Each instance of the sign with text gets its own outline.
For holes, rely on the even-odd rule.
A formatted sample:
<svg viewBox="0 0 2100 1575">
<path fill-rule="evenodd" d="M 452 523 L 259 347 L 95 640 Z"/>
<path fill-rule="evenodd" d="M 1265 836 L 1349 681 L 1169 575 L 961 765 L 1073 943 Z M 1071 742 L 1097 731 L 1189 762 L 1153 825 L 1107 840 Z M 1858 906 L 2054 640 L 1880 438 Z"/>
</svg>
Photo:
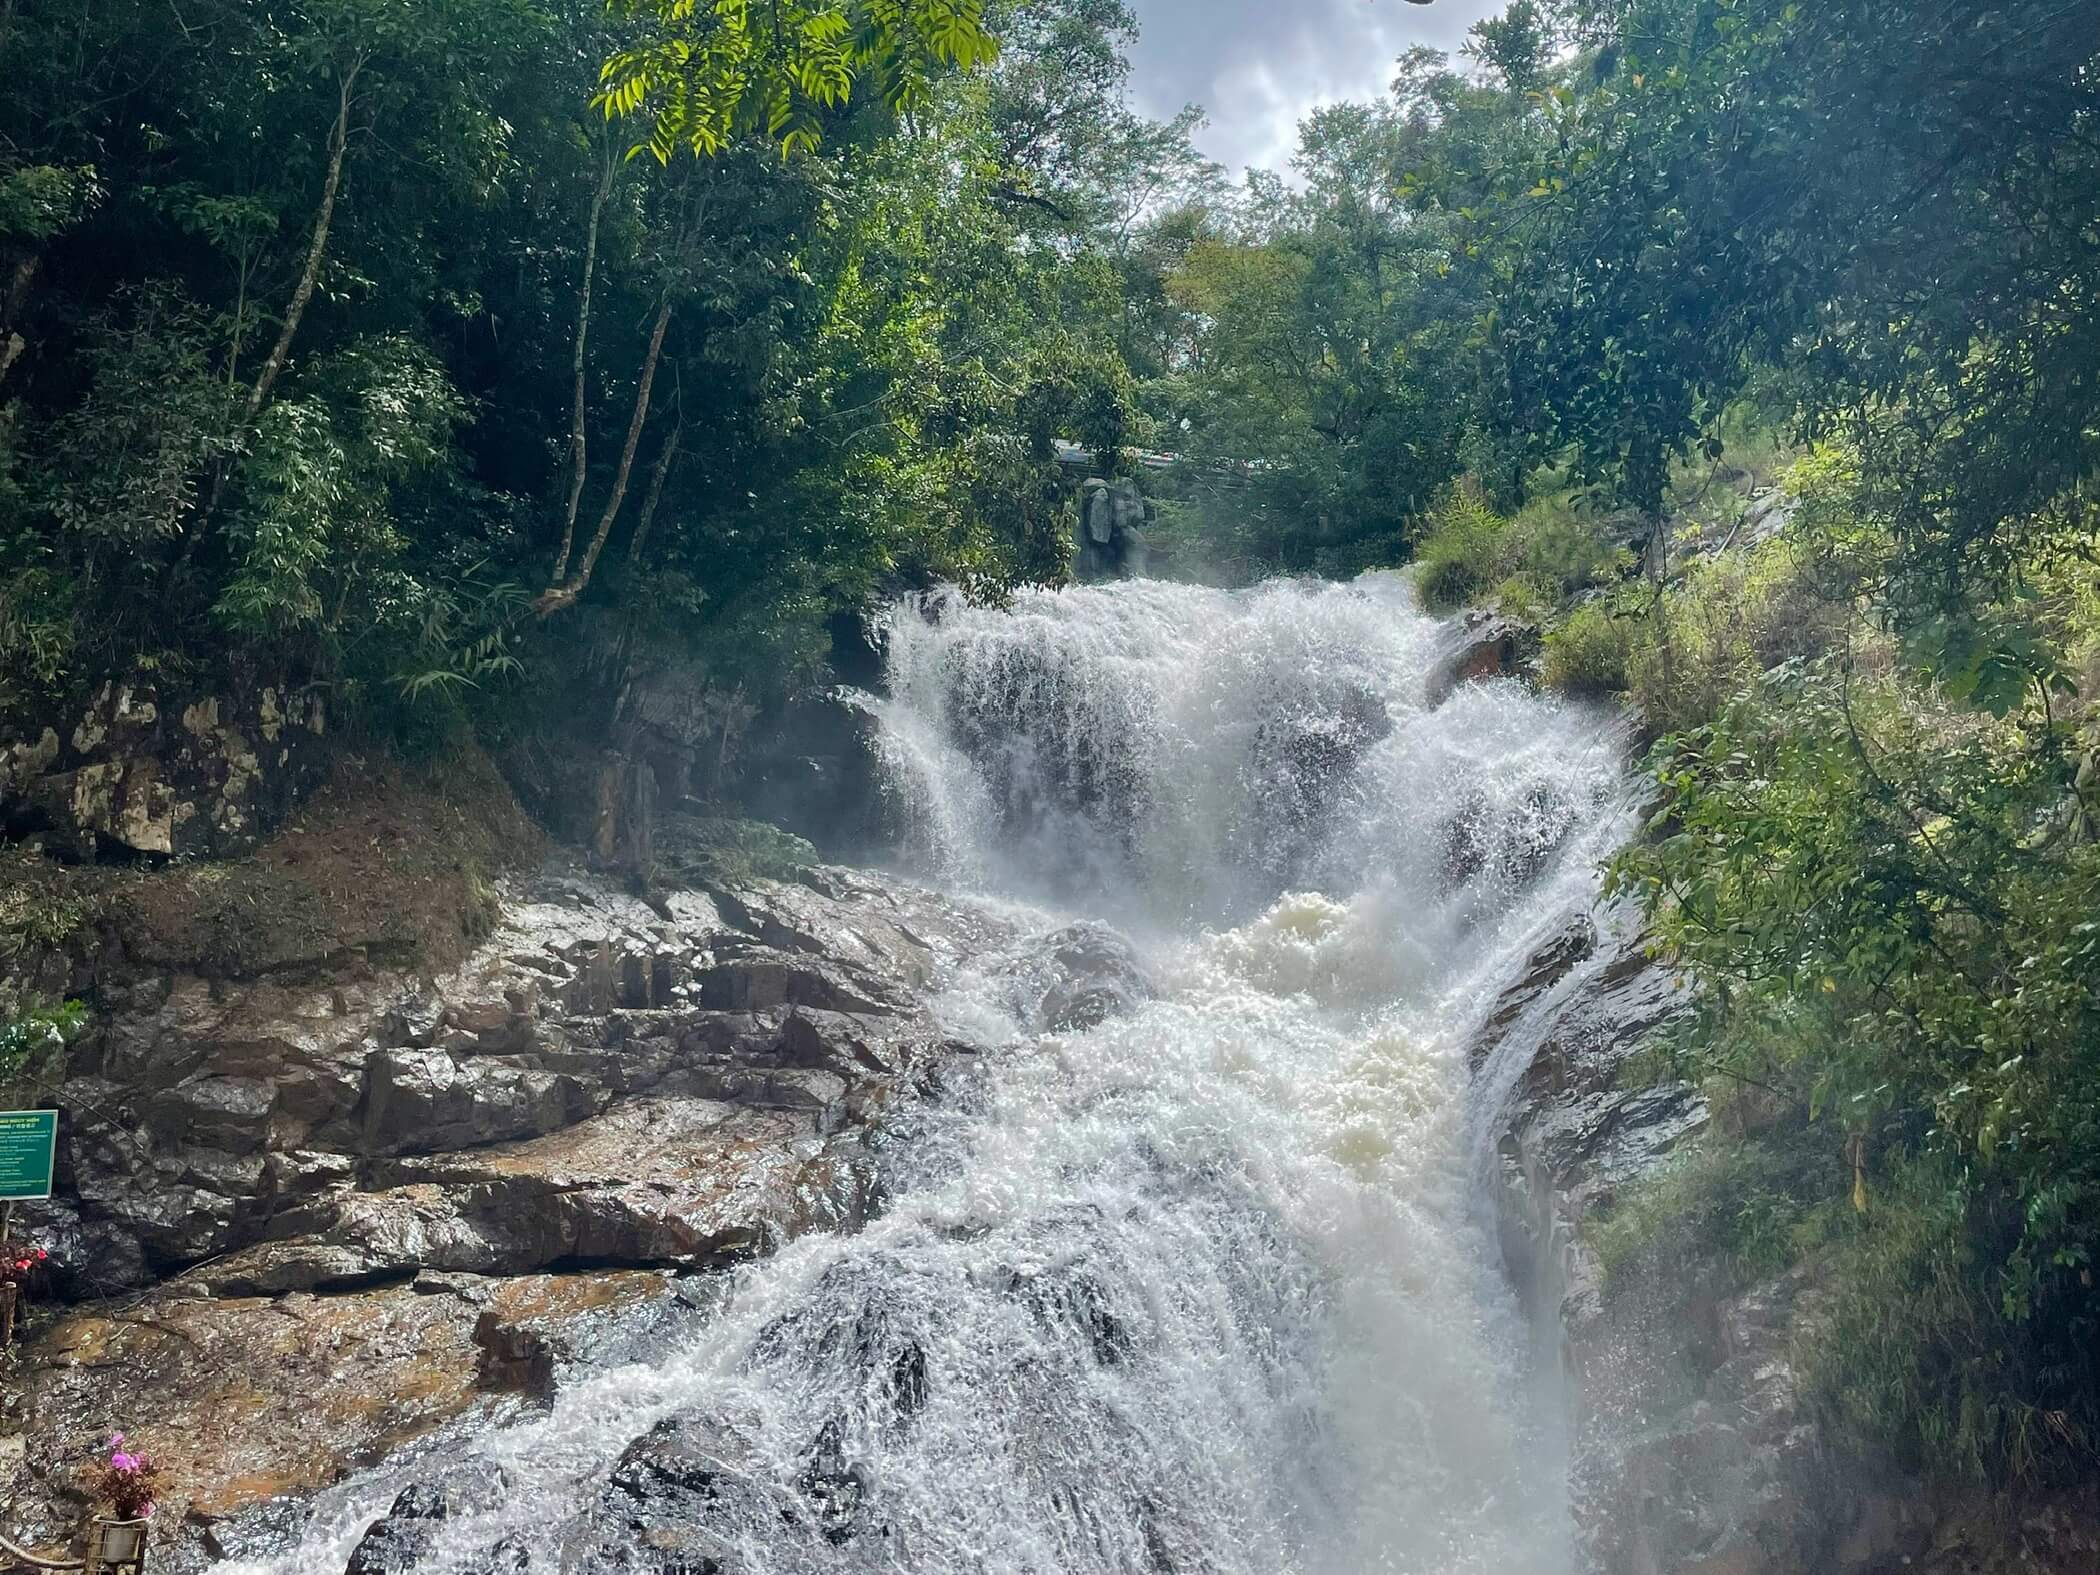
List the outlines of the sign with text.
<svg viewBox="0 0 2100 1575">
<path fill-rule="evenodd" d="M 52 1196 L 58 1112 L 54 1110 L 0 1112 L 0 1202 L 48 1198 Z"/>
</svg>

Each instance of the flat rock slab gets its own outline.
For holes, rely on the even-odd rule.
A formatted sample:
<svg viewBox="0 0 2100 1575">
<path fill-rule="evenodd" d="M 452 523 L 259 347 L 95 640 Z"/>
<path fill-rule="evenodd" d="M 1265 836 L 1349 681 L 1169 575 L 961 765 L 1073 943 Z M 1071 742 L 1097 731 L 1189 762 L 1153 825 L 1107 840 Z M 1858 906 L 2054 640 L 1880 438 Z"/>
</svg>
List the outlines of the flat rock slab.
<svg viewBox="0 0 2100 1575">
<path fill-rule="evenodd" d="M 0 1475 L 0 1518 L 21 1535 L 63 1542 L 86 1509 L 80 1474 L 118 1430 L 162 1465 L 167 1480 L 156 1521 L 171 1534 L 236 1516 L 276 1498 L 324 1487 L 500 1393 L 532 1392 L 572 1342 L 609 1314 L 670 1300 L 676 1283 L 660 1272 L 616 1272 L 395 1286 L 349 1295 L 213 1298 L 169 1292 L 109 1310 L 84 1310 L 60 1321 L 19 1354 L 14 1373 L 0 1389 L 0 1425 L 21 1439 L 21 1458 Z"/>
</svg>

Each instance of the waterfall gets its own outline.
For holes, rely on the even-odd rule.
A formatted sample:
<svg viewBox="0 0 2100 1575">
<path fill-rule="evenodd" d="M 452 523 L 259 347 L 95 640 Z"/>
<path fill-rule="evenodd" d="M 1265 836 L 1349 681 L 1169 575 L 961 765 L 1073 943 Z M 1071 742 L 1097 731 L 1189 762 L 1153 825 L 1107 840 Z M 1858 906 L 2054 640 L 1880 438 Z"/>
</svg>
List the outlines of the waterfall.
<svg viewBox="0 0 2100 1575">
<path fill-rule="evenodd" d="M 1028 594 L 995 611 L 943 594 L 900 603 L 889 615 L 889 695 L 873 704 L 910 864 L 939 885 L 1009 904 L 1033 936 L 956 969 L 938 1006 L 964 1036 L 995 1045 L 895 1148 L 884 1216 L 854 1236 L 809 1236 L 741 1274 L 700 1337 L 654 1360 L 581 1375 L 540 1415 L 472 1441 L 515 1484 L 505 1504 L 447 1527 L 444 1568 L 483 1571 L 506 1537 L 533 1569 L 614 1567 L 533 1545 L 554 1517 L 594 1492 L 628 1443 L 662 1420 L 688 1419 L 735 1468 L 713 1502 L 725 1571 L 1233 1575 L 1570 1575 L 1576 1565 L 1553 1426 L 1529 1391 L 1528 1337 L 1502 1279 L 1480 1185 L 1483 1136 L 1469 1117 L 1468 1036 L 1539 939 L 1594 898 L 1596 862 L 1625 828 L 1623 746 L 1610 719 L 1497 680 L 1435 695 L 1459 632 L 1418 610 L 1404 578 L 1377 575 L 1347 586 L 1285 582 L 1237 593 L 1148 582 Z M 1130 1010 L 1045 1029 L 1015 987 L 1074 920 L 1105 920 L 1131 938 L 1151 987 Z M 374 1511 L 349 1497 L 287 1568 L 319 1569 Z"/>
</svg>

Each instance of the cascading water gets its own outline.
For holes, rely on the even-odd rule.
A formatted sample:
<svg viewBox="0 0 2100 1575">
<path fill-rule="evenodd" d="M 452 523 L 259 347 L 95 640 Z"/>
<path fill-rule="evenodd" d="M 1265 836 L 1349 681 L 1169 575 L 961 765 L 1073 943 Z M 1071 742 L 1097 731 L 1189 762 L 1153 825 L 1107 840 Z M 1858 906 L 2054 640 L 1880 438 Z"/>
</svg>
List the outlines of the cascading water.
<svg viewBox="0 0 2100 1575">
<path fill-rule="evenodd" d="M 1596 861 L 1624 828 L 1622 750 L 1608 720 L 1501 683 L 1465 686 L 1433 706 L 1431 680 L 1457 635 L 1416 609 L 1403 579 L 1376 576 L 1348 587 L 1285 583 L 1238 594 L 1147 582 L 1027 596 L 996 612 L 942 597 L 897 607 L 890 632 L 891 697 L 876 704 L 893 792 L 917 862 L 946 886 L 1029 906 L 1036 933 L 1103 917 L 1133 936 L 1154 989 L 1128 1012 L 1046 1031 L 1022 1007 L 1042 946 L 1026 942 L 956 969 L 941 1008 L 969 1038 L 999 1046 L 896 1147 L 885 1217 L 853 1237 L 810 1237 L 744 1272 L 701 1338 L 654 1361 L 579 1376 L 545 1416 L 473 1441 L 515 1484 L 503 1505 L 449 1522 L 429 1569 L 658 1568 L 558 1541 L 548 1528 L 592 1501 L 627 1444 L 660 1420 L 684 1418 L 734 1465 L 706 1488 L 723 1569 L 765 1575 L 823 1571 L 1568 1575 L 1575 1563 L 1551 1432 L 1526 1393 L 1525 1333 L 1498 1272 L 1468 1122 L 1466 1040 L 1495 994 L 1544 933 L 1594 897 Z M 283 1570 L 327 1569 L 384 1498 L 346 1495 Z"/>
</svg>

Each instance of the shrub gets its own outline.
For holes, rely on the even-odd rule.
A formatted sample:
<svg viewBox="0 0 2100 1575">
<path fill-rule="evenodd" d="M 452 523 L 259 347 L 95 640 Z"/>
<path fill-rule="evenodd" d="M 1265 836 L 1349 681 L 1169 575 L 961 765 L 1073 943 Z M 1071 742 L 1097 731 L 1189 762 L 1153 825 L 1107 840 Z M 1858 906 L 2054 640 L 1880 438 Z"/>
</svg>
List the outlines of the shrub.
<svg viewBox="0 0 2100 1575">
<path fill-rule="evenodd" d="M 1436 610 L 1453 610 L 1472 601 L 1503 576 L 1508 525 L 1489 506 L 1477 483 L 1466 477 L 1449 488 L 1429 517 L 1428 528 L 1417 545 L 1417 587 L 1425 605 Z"/>
<path fill-rule="evenodd" d="M 2100 1359 L 2091 1342 L 2089 1320 L 2038 1319 L 2007 1298 L 2000 1267 L 2015 1258 L 2023 1225 L 2017 1199 L 1994 1187 L 1983 1190 L 1950 1154 L 1911 1155 L 1881 1174 L 1862 1226 L 1831 1264 L 1832 1303 L 1802 1354 L 1809 1394 L 1838 1426 L 1866 1444 L 1891 1447 L 1908 1470 L 1973 1481 L 2037 1481 L 2088 1468 L 2095 1455 Z"/>
<path fill-rule="evenodd" d="M 1542 680 L 1548 687 L 1573 696 L 1593 698 L 1622 693 L 1629 687 L 1629 667 L 1641 639 L 1634 615 L 1615 608 L 1610 601 L 1598 600 L 1582 606 L 1546 635 Z"/>
<path fill-rule="evenodd" d="M 0 1013 L 0 1086 L 25 1072 L 35 1072 L 57 1055 L 86 1022 L 85 1008 L 77 1001 L 54 1005 L 30 1006 L 8 1014 Z"/>
<path fill-rule="evenodd" d="M 1628 662 L 1628 685 L 1637 704 L 1659 732 L 1674 733 L 1705 724 L 1753 679 L 1790 661 L 1820 655 L 1844 643 L 1852 610 L 1822 596 L 1811 579 L 1804 550 L 1783 536 L 1747 552 L 1727 553 L 1693 566 L 1682 586 L 1665 596 L 1661 621 L 1667 648 L 1651 626 Z"/>
<path fill-rule="evenodd" d="M 1417 582 L 1425 606 L 1445 611 L 1486 599 L 1510 615 L 1543 622 L 1574 595 L 1621 580 L 1633 564 L 1631 554 L 1615 540 L 1609 519 L 1584 515 L 1570 491 L 1541 492 L 1506 520 L 1495 512 L 1477 481 L 1467 476 L 1448 489 L 1438 502 L 1416 544 Z"/>
<path fill-rule="evenodd" d="M 1851 1175 L 1842 1160 L 1842 1134 L 1827 1126 L 1778 1121 L 1749 1136 L 1712 1129 L 1662 1171 L 1622 1195 L 1607 1214 L 1585 1228 L 1613 1291 L 1647 1269 L 1679 1278 L 1692 1262 L 1714 1265 L 1726 1294 L 1781 1273 L 1845 1225 L 1840 1214 Z M 1729 1091 L 1716 1090 L 1717 1109 L 1725 1106 Z"/>
<path fill-rule="evenodd" d="M 2100 853 L 2075 810 L 2076 728 L 2050 722 L 2045 704 L 2007 720 L 1949 705 L 1932 690 L 1832 661 L 1782 666 L 1705 726 L 1663 746 L 1658 835 L 1620 855 L 1614 877 L 1643 897 L 1658 939 L 1702 987 L 1695 1035 L 1703 1068 L 1731 1082 L 1776 1088 L 1850 1139 L 1857 1228 L 1832 1263 L 1838 1303 L 1809 1355 L 1831 1409 L 1870 1439 L 1894 1444 L 1916 1468 L 1998 1481 L 2089 1471 L 2100 1436 L 2100 1322 L 2091 1285 L 2100 1239 L 2100 891 Z"/>
</svg>

